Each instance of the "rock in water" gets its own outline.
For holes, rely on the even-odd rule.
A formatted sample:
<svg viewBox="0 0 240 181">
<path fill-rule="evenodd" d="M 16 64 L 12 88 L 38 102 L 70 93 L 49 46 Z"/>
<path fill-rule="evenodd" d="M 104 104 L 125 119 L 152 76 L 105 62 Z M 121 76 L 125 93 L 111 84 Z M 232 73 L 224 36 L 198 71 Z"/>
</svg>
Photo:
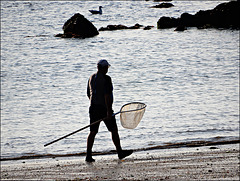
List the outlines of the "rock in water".
<svg viewBox="0 0 240 181">
<path fill-rule="evenodd" d="M 187 13 L 183 13 L 180 18 L 165 17 L 161 17 L 158 21 L 157 24 L 158 29 L 170 28 L 174 27 L 183 26 L 188 27 L 209 28 L 207 27 L 220 28 L 226 28 L 239 29 L 240 27 L 240 0 L 236 1 L 231 1 L 226 3 L 222 3 L 217 6 L 213 9 L 209 10 L 202 10 L 198 11 L 195 15 L 192 15 Z"/>
<path fill-rule="evenodd" d="M 173 6 L 175 6 L 171 3 L 161 3 L 161 4 L 154 6 L 150 7 L 153 8 L 169 8 Z"/>
<path fill-rule="evenodd" d="M 86 38 L 95 36 L 99 34 L 99 33 L 96 27 L 88 20 L 82 15 L 78 13 L 76 13 L 68 20 L 67 20 L 63 26 L 63 28 L 64 34 L 60 34 L 56 35 L 57 37 L 68 38 Z"/>
</svg>

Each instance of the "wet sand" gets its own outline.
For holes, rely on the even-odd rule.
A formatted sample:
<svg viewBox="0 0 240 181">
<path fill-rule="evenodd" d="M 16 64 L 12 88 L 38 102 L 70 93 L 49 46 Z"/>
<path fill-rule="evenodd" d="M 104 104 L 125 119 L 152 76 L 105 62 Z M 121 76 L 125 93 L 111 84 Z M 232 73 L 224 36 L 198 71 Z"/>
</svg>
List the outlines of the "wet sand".
<svg viewBox="0 0 240 181">
<path fill-rule="evenodd" d="M 24 160 L 4 161 L 1 164 L 1 180 L 239 180 L 239 144 L 234 144 L 230 145 L 220 145 L 189 148 L 160 149 L 137 152 L 123 160 L 118 160 L 116 154 L 95 156 L 96 162 L 89 164 L 84 161 L 85 157 L 56 158 Z"/>
</svg>

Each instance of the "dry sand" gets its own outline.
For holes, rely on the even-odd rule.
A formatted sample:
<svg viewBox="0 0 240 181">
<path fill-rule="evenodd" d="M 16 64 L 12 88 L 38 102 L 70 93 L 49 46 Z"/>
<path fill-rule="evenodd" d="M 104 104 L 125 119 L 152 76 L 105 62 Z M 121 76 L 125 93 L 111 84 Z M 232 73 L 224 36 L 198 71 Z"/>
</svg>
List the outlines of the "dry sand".
<svg viewBox="0 0 240 181">
<path fill-rule="evenodd" d="M 173 149 L 156 150 L 137 152 L 124 160 L 117 160 L 117 154 L 101 156 L 95 156 L 96 162 L 91 164 L 84 162 L 85 157 L 56 158 L 11 161 L 3 161 L 1 164 L 1 180 L 239 180 L 239 144 L 235 144 L 233 145 L 219 145 L 212 147 L 183 148 Z"/>
</svg>

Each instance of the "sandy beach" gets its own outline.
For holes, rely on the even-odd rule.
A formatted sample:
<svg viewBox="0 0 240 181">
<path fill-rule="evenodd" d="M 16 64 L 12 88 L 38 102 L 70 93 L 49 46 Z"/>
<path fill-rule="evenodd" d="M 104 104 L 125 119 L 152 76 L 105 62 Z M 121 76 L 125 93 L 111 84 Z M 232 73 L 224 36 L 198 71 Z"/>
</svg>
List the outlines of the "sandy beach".
<svg viewBox="0 0 240 181">
<path fill-rule="evenodd" d="M 239 144 L 232 144 L 230 145 L 223 145 L 209 146 L 190 148 L 185 148 L 163 149 L 147 151 L 136 152 L 124 160 L 118 160 L 116 154 L 109 155 L 95 156 L 96 162 L 90 164 L 85 162 L 85 157 L 83 156 L 78 157 L 56 158 L 23 160 L 11 161 L 3 161 L 1 164 L 1 180 L 239 180 Z"/>
</svg>

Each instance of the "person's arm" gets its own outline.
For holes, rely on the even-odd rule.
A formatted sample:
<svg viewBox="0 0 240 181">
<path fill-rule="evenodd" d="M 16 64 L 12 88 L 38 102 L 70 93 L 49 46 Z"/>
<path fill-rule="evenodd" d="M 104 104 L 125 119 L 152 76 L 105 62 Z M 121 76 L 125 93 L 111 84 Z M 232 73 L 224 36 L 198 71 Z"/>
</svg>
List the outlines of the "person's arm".
<svg viewBox="0 0 240 181">
<path fill-rule="evenodd" d="M 90 100 L 90 90 L 89 85 L 89 81 L 88 79 L 87 91 L 87 95 Z"/>
<path fill-rule="evenodd" d="M 107 119 L 110 120 L 112 116 L 113 113 L 112 108 L 112 96 L 109 94 L 105 94 L 105 101 L 107 109 Z"/>
<path fill-rule="evenodd" d="M 105 97 L 105 102 L 107 110 L 107 118 L 108 120 L 111 119 L 113 112 L 112 108 L 113 100 L 113 88 L 111 78 L 108 76 L 106 76 L 105 88 L 104 99 Z"/>
</svg>

